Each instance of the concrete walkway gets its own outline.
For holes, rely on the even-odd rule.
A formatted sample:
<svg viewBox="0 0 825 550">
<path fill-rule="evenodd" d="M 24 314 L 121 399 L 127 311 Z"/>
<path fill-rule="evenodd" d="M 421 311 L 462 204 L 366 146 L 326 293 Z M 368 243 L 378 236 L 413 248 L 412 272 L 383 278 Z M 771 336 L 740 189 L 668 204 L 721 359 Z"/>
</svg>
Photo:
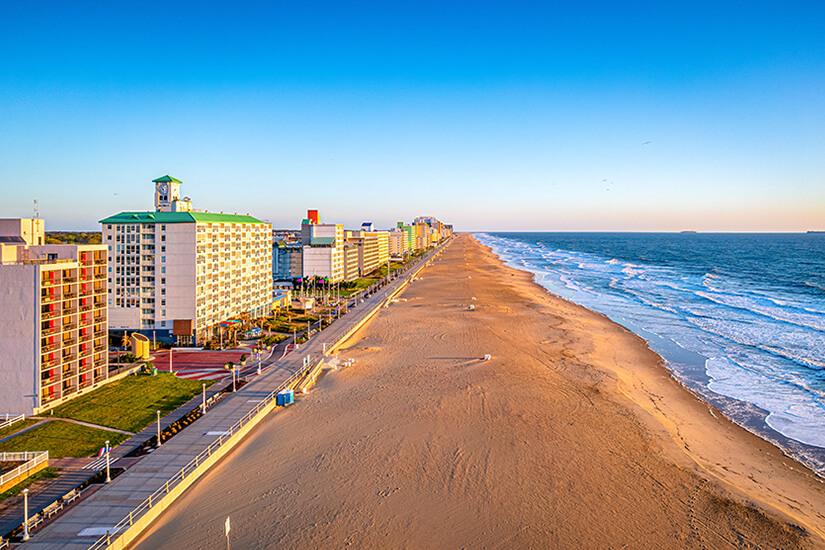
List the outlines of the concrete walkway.
<svg viewBox="0 0 825 550">
<path fill-rule="evenodd" d="M 248 384 L 226 397 L 195 422 L 87 499 L 70 509 L 57 520 L 35 532 L 24 548 L 41 549 L 86 549 L 125 517 L 138 505 L 159 489 L 195 457 L 259 404 L 262 400 L 302 367 L 304 358 L 309 356 L 316 362 L 321 359 L 325 345 L 335 342 L 350 332 L 386 302 L 388 296 L 404 283 L 397 275 L 389 284 L 375 290 L 355 309 L 334 323 L 282 360 L 273 360 L 274 353 L 262 364 L 265 369 L 262 375 L 253 377 Z M 429 258 L 426 258 L 410 269 L 415 270 Z"/>
<path fill-rule="evenodd" d="M 68 418 L 56 417 L 36 417 L 34 416 L 29 418 L 43 420 L 44 422 L 55 421 L 62 421 L 72 423 L 79 425 L 102 430 L 114 432 L 131 436 L 135 435 L 135 433 L 105 426 L 77 420 Z"/>
</svg>

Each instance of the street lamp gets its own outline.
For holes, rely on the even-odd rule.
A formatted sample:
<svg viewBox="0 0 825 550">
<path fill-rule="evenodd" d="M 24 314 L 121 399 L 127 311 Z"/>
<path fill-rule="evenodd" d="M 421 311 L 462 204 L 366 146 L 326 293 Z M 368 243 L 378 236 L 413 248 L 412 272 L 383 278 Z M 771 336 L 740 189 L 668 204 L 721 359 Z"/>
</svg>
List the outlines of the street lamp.
<svg viewBox="0 0 825 550">
<path fill-rule="evenodd" d="M 162 445 L 161 438 L 161 433 L 160 414 L 161 410 L 157 410 L 157 447 L 161 446 Z"/>
<path fill-rule="evenodd" d="M 206 410 L 206 387 L 205 383 L 202 383 L 202 413 L 205 414 Z"/>
<path fill-rule="evenodd" d="M 110 472 L 110 444 L 109 440 L 105 440 L 106 462 L 106 483 L 109 483 L 111 481 Z"/>
<path fill-rule="evenodd" d="M 28 488 L 22 490 L 24 497 L 24 532 L 22 540 L 24 541 L 28 541 L 30 537 L 29 538 L 28 523 L 29 523 L 28 518 Z"/>
</svg>

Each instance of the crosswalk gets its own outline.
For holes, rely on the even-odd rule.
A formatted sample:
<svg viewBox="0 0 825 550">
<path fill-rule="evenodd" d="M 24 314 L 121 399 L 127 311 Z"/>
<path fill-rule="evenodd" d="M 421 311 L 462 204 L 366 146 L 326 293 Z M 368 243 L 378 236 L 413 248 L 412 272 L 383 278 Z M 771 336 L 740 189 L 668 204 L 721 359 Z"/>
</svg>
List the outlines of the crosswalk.
<svg viewBox="0 0 825 550">
<path fill-rule="evenodd" d="M 99 470 L 105 468 L 106 463 L 106 459 L 105 455 L 98 458 L 83 467 L 84 470 Z M 113 464 L 119 460 L 119 458 L 112 458 L 110 461 L 110 469 Z"/>
</svg>

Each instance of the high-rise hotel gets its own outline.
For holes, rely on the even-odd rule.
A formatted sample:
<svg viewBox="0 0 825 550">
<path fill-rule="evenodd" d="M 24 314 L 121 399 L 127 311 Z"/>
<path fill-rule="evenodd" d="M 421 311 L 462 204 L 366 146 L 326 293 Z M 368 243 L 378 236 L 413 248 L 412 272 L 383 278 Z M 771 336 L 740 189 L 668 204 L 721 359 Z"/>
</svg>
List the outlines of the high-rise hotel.
<svg viewBox="0 0 825 550">
<path fill-rule="evenodd" d="M 272 225 L 247 215 L 202 212 L 193 210 L 189 199 L 180 197 L 180 181 L 167 175 L 155 180 L 155 211 L 120 213 L 102 220 L 103 244 L 107 246 L 111 271 L 108 278 L 109 328 L 116 331 L 140 332 L 155 340 L 173 341 L 179 345 L 197 344 L 215 336 L 218 323 L 243 316 L 257 317 L 270 314 L 272 299 Z"/>
<path fill-rule="evenodd" d="M 0 404 L 4 413 L 37 414 L 93 389 L 108 380 L 107 331 L 107 251 L 104 245 L 41 245 L 44 240 L 43 219 L 8 219 L 0 221 L 0 354 Z"/>
</svg>

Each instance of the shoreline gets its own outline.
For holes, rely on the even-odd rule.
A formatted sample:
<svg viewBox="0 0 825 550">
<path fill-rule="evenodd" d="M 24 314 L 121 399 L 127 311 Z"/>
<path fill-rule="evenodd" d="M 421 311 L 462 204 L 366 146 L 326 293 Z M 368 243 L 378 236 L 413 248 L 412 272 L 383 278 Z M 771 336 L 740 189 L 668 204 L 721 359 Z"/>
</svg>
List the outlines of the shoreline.
<svg viewBox="0 0 825 550">
<path fill-rule="evenodd" d="M 135 548 L 173 548 L 206 544 L 217 537 L 227 515 L 233 519 L 233 546 L 390 547 L 441 548 L 472 547 L 621 547 L 712 548 L 743 544 L 758 547 L 823 548 L 825 489 L 810 472 L 794 469 L 776 448 L 712 412 L 673 379 L 643 339 L 604 316 L 553 296 L 532 280 L 531 274 L 505 266 L 495 255 L 467 234 L 459 236 L 388 309 L 383 309 L 341 349 L 342 358 L 357 359 L 353 366 L 324 374 L 315 388 L 288 408 L 266 419 L 235 453 L 196 483 L 175 508 L 164 514 Z"/>
<path fill-rule="evenodd" d="M 474 235 L 470 234 L 479 246 L 501 263 L 503 268 L 517 272 L 528 278 L 531 284 L 540 292 L 556 300 L 562 301 L 573 307 L 580 308 L 594 315 L 601 317 L 606 321 L 625 331 L 629 335 L 637 339 L 653 354 L 658 358 L 658 368 L 691 399 L 695 400 L 696 404 L 707 408 L 710 415 L 716 418 L 715 409 L 719 418 L 735 430 L 741 430 L 741 435 L 756 438 L 761 443 L 770 447 L 775 453 L 792 461 L 822 485 L 824 476 L 794 455 L 790 451 L 771 441 L 766 439 L 759 433 L 730 419 L 703 395 L 683 382 L 666 366 L 667 360 L 653 349 L 647 339 L 623 324 L 611 319 L 608 315 L 592 310 L 553 293 L 536 281 L 535 276 L 532 272 L 509 265 L 490 247 L 477 240 Z M 825 548 L 825 522 L 808 525 L 802 518 L 791 513 L 786 509 L 778 508 L 779 503 L 765 497 L 761 491 L 752 491 L 737 484 L 726 475 L 720 473 L 717 468 L 709 467 L 706 460 L 696 455 L 688 449 L 688 445 L 681 445 L 683 450 L 699 468 L 714 478 L 747 496 L 754 499 L 768 509 L 772 509 L 805 525 L 820 537 L 820 544 Z M 656 419 L 659 424 L 668 431 L 673 441 L 679 445 L 679 437 L 668 429 L 668 419 L 658 415 L 645 405 L 643 401 L 633 397 L 630 393 L 622 391 L 623 395 L 637 406 Z M 784 495 L 789 501 L 793 500 L 791 495 Z"/>
<path fill-rule="evenodd" d="M 618 319 L 555 293 L 536 280 L 537 275 L 528 269 L 516 266 L 509 260 L 502 258 L 488 245 L 476 239 L 478 243 L 502 262 L 506 267 L 528 274 L 533 282 L 545 292 L 552 296 L 571 303 L 603 316 L 609 321 L 620 326 L 645 341 L 648 348 L 659 356 L 663 362 L 662 367 L 667 370 L 671 377 L 698 400 L 715 410 L 737 426 L 770 444 L 821 480 L 825 481 L 825 449 L 796 440 L 773 428 L 767 421 L 770 412 L 752 403 L 713 392 L 707 385 L 711 379 L 705 370 L 706 357 L 694 351 L 684 348 L 678 343 L 642 328 L 627 320 Z M 669 367 L 671 362 L 681 365 L 683 371 Z M 469 233 L 475 238 L 476 233 Z"/>
</svg>

